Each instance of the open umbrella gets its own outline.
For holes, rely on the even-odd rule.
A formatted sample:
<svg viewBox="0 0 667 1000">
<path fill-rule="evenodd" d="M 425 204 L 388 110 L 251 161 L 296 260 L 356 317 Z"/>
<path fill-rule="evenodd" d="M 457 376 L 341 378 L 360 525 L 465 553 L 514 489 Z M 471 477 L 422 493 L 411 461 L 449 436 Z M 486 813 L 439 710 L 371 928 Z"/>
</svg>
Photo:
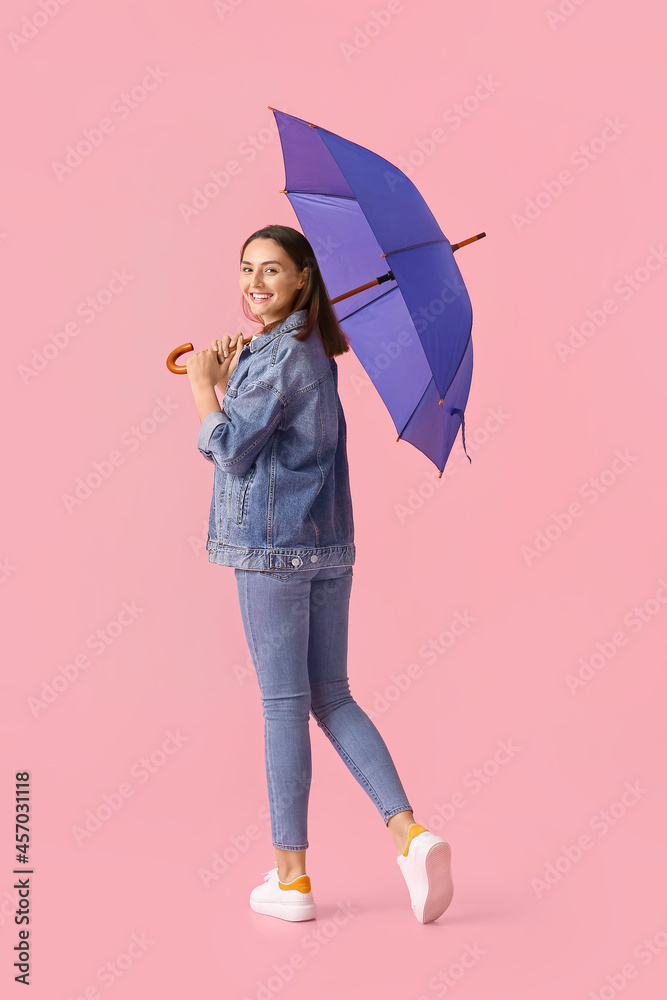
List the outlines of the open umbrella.
<svg viewBox="0 0 667 1000">
<path fill-rule="evenodd" d="M 272 108 L 281 140 L 286 176 L 284 189 L 315 255 L 333 303 L 345 302 L 335 311 L 354 351 L 386 405 L 401 439 L 406 440 L 427 455 L 442 473 L 460 426 L 465 451 L 464 414 L 472 377 L 472 306 L 453 253 L 458 247 L 484 237 L 485 232 L 454 245 L 450 244 L 417 188 L 404 173 L 380 155 L 318 126 Z M 388 263 L 390 269 L 377 276 Z"/>
<path fill-rule="evenodd" d="M 409 441 L 435 463 L 441 476 L 460 426 L 465 451 L 464 413 L 472 377 L 472 305 L 452 252 L 486 235 L 482 233 L 456 244 L 450 244 L 417 188 L 403 172 L 381 156 L 330 131 L 270 107 L 276 117 L 285 163 L 287 196 L 314 251 L 333 304 L 346 303 L 335 311 L 351 345 L 386 405 L 401 439 Z M 167 359 L 168 370 L 183 375 L 187 368 L 175 364 L 178 356 L 194 348 L 190 342 L 173 350 Z M 383 259 L 391 269 L 371 279 L 381 267 Z M 351 288 L 363 276 L 371 280 Z"/>
</svg>

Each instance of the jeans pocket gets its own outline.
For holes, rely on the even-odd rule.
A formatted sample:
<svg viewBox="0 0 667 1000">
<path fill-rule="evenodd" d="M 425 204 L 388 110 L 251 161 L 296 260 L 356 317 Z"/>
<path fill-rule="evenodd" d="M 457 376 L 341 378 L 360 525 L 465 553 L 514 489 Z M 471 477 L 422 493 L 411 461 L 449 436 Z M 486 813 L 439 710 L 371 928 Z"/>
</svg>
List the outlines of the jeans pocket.
<svg viewBox="0 0 667 1000">
<path fill-rule="evenodd" d="M 283 573 L 278 571 L 264 570 L 259 570 L 260 574 L 284 582 L 288 581 L 294 578 L 295 574 L 294 572 L 287 573 Z"/>
</svg>

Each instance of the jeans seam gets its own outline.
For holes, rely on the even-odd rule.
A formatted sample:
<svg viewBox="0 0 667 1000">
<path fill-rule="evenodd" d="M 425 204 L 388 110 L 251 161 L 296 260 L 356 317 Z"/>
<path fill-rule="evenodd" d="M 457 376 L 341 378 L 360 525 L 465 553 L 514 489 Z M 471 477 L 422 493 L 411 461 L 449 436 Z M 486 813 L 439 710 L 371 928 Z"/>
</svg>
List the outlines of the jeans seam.
<svg viewBox="0 0 667 1000">
<path fill-rule="evenodd" d="M 368 788 L 374 797 L 377 805 L 381 808 L 383 813 L 386 811 L 375 789 L 370 783 L 368 779 L 349 756 L 345 750 L 325 724 L 315 713 L 311 708 L 312 713 L 318 724 L 323 730 L 329 739 L 336 748 L 341 756 L 348 762 L 361 777 Z"/>
<path fill-rule="evenodd" d="M 393 816 L 401 812 L 406 811 L 413 812 L 411 805 L 407 802 L 406 805 L 399 807 L 385 815 L 384 820 L 386 825 L 389 819 Z"/>
<path fill-rule="evenodd" d="M 270 748 L 269 750 L 270 742 L 268 738 L 268 722 L 265 717 L 264 723 L 265 731 L 265 756 L 267 775 L 267 788 L 269 800 L 270 814 L 272 818 L 272 824 L 277 822 L 278 812 L 274 798 L 273 791 L 273 773 L 271 765 Z M 246 573 L 244 576 L 244 595 L 246 619 L 248 623 L 248 630 L 250 638 L 251 648 L 252 655 L 255 663 L 259 665 L 259 660 L 255 643 L 249 611 L 249 606 L 247 590 L 248 578 Z"/>
</svg>

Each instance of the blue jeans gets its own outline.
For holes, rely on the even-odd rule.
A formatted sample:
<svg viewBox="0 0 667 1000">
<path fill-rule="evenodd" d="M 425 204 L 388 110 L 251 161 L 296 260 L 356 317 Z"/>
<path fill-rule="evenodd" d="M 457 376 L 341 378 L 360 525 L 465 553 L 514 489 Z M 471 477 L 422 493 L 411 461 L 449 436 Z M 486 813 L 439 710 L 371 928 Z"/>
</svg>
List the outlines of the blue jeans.
<svg viewBox="0 0 667 1000">
<path fill-rule="evenodd" d="M 347 673 L 348 615 L 353 573 L 352 565 L 290 572 L 235 569 L 243 625 L 260 688 L 264 716 L 265 758 L 273 847 L 284 850 L 304 850 L 308 847 L 307 814 L 311 777 L 310 712 L 386 822 L 395 814 L 411 808 L 387 747 L 372 721 L 351 696 Z"/>
</svg>

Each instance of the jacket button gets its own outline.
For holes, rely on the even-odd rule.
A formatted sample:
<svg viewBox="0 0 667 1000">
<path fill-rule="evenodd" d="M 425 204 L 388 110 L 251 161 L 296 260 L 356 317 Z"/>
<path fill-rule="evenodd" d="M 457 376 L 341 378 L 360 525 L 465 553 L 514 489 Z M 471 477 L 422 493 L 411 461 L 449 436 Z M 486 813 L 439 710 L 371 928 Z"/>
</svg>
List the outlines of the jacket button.
<svg viewBox="0 0 667 1000">
<path fill-rule="evenodd" d="M 291 560 L 291 564 L 296 567 L 297 567 L 302 564 L 301 563 L 301 559 L 299 557 L 295 557 Z"/>
<path fill-rule="evenodd" d="M 310 561 L 314 563 L 318 561 L 318 556 L 316 555 L 311 555 L 310 560 Z"/>
</svg>

